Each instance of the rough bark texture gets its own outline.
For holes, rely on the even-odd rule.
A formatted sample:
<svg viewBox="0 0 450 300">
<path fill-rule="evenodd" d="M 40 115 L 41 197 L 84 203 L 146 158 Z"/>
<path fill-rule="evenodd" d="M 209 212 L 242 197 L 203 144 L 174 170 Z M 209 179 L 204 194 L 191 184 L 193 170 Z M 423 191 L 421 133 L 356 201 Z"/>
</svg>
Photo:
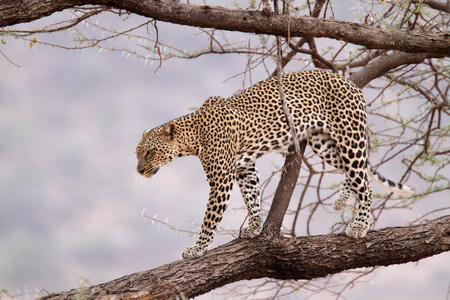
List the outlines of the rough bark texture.
<svg viewBox="0 0 450 300">
<path fill-rule="evenodd" d="M 288 239 L 279 237 L 261 238 L 250 240 L 238 239 L 210 251 L 202 258 L 176 261 L 151 270 L 128 275 L 106 283 L 85 288 L 83 291 L 79 290 L 50 294 L 42 299 L 72 299 L 80 296 L 84 299 L 165 299 L 179 295 L 191 297 L 206 293 L 214 289 L 235 281 L 267 277 L 279 279 L 309 279 L 321 277 L 355 268 L 392 265 L 415 261 L 450 250 L 450 216 L 445 216 L 424 224 L 405 227 L 388 228 L 372 231 L 362 240 L 354 240 L 342 234 L 337 234 L 294 238 Z"/>
<path fill-rule="evenodd" d="M 370 48 L 397 50 L 413 53 L 425 52 L 429 53 L 446 54 L 450 53 L 450 36 L 446 34 L 438 34 L 415 32 L 410 33 L 398 30 L 391 30 L 372 27 L 365 25 L 333 19 L 324 19 L 305 16 L 301 17 L 293 17 L 285 15 L 278 15 L 258 11 L 231 9 L 221 7 L 203 6 L 182 3 L 170 0 L 153 1 L 119 0 L 25 0 L 21 1 L 13 0 L 0 1 L 0 27 L 31 21 L 74 6 L 91 4 L 110 6 L 162 21 L 191 26 L 210 28 L 251 33 L 287 36 L 296 37 L 325 37 L 340 40 Z"/>
</svg>

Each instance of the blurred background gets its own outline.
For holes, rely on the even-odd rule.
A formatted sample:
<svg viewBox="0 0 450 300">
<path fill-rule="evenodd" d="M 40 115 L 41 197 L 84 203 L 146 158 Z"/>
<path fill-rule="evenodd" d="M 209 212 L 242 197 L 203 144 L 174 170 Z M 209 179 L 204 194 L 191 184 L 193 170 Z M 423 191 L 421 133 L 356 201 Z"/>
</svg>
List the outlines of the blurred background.
<svg viewBox="0 0 450 300">
<path fill-rule="evenodd" d="M 264 68 L 254 69 L 251 79 L 235 75 L 245 71 L 246 56 L 230 55 L 201 56 L 195 60 L 174 59 L 164 62 L 160 69 L 157 62 L 148 62 L 125 52 L 101 50 L 97 48 L 75 51 L 40 44 L 32 45 L 22 40 L 6 38 L 0 49 L 7 58 L 0 58 L 0 286 L 5 292 L 1 297 L 34 297 L 37 292 L 55 292 L 108 281 L 130 273 L 146 270 L 179 259 L 182 250 L 193 243 L 204 212 L 209 190 L 201 165 L 196 157 L 188 157 L 177 160 L 163 168 L 154 179 L 148 180 L 137 176 L 135 150 L 143 131 L 190 112 L 208 97 L 214 95 L 229 97 L 239 90 L 267 77 Z M 384 296 L 399 299 L 447 299 L 450 286 L 450 252 L 413 263 L 376 269 L 343 295 L 348 299 L 379 299 Z M 245 217 L 243 201 L 237 189 L 233 194 L 219 233 L 211 247 L 215 247 L 235 238 L 227 233 L 239 229 Z M 159 39 L 194 49 L 201 47 L 202 42 L 195 29 L 158 22 Z M 448 200 L 442 194 L 432 202 L 419 204 L 414 210 L 395 211 L 379 222 L 376 227 L 404 225 Z M 204 299 L 240 298 L 238 291 L 261 281 L 243 282 L 217 290 L 199 298 Z M 285 161 L 281 155 L 274 153 L 258 161 L 262 182 Z M 324 212 L 321 220 L 315 220 L 314 234 L 328 234 L 330 225 L 341 220 L 339 213 Z M 72 44 L 75 33 L 62 32 L 47 36 L 46 41 L 57 44 Z M 110 15 L 101 15 L 97 18 L 112 28 L 126 28 L 124 19 Z M 36 27 L 66 18 L 69 12 L 62 12 L 32 23 Z M 336 17 L 343 19 L 354 14 L 352 9 L 335 10 Z M 315 299 L 337 298 L 335 294 L 325 292 L 311 297 Z M 125 22 L 143 22 L 143 18 L 131 14 Z M 234 39 L 249 39 L 247 34 L 229 33 Z M 297 299 L 312 294 L 300 292 L 289 299 Z M 130 46 L 126 38 L 120 38 L 119 45 Z M 273 179 L 266 190 L 273 190 L 277 182 Z M 262 290 L 253 297 L 263 299 L 265 294 Z M 334 278 L 345 281 L 348 275 L 342 274 Z M 292 200 L 295 206 L 299 193 L 298 189 Z M 377 153 L 371 153 L 371 161 L 377 161 Z M 83 31 L 95 30 L 84 24 Z M 392 179 L 402 171 L 392 171 Z"/>
</svg>

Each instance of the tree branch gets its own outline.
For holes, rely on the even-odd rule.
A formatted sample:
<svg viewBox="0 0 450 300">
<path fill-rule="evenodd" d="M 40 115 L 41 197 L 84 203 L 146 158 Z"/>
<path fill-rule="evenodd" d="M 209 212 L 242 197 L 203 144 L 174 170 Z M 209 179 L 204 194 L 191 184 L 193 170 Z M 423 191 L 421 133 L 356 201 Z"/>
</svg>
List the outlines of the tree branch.
<svg viewBox="0 0 450 300">
<path fill-rule="evenodd" d="M 440 57 L 425 53 L 419 53 L 415 54 L 398 51 L 394 51 L 394 52 L 386 56 L 382 55 L 375 60 L 370 63 L 365 67 L 359 71 L 351 75 L 349 79 L 353 81 L 356 85 L 362 89 L 365 85 L 374 79 L 383 76 L 387 72 L 392 70 L 402 65 L 409 64 L 418 64 L 422 62 L 427 58 L 434 57 Z"/>
<path fill-rule="evenodd" d="M 420 2 L 422 1 L 417 0 L 413 0 L 414 3 L 423 3 L 429 6 L 434 9 L 449 13 L 450 13 L 450 1 L 440 2 L 442 1 L 434 0 L 427 0 Z"/>
<path fill-rule="evenodd" d="M 305 16 L 299 17 L 271 14 L 259 11 L 243 10 L 209 6 L 203 6 L 166 0 L 154 1 L 112 0 L 50 0 L 43 2 L 36 0 L 5 0 L 0 5 L 0 27 L 31 21 L 74 6 L 91 4 L 96 5 L 105 5 L 110 6 L 162 21 L 191 26 L 269 35 L 297 37 L 325 37 L 348 42 L 370 48 L 400 50 L 406 52 L 416 53 L 420 52 L 437 53 L 446 55 L 450 54 L 450 37 L 445 34 L 439 34 L 415 32 L 408 32 L 371 27 L 366 25 L 332 19 L 324 19 Z"/>
<path fill-rule="evenodd" d="M 238 239 L 210 251 L 204 256 L 197 259 L 176 261 L 148 271 L 131 274 L 109 282 L 84 288 L 79 290 L 50 294 L 42 299 L 71 299 L 81 296 L 85 299 L 136 299 L 165 299 L 182 295 L 186 297 L 194 297 L 233 282 L 266 277 L 278 279 L 311 279 L 341 272 L 349 269 L 397 264 L 412 262 L 450 250 L 450 216 L 445 216 L 420 225 L 402 227 L 386 228 L 369 232 L 363 240 L 356 240 L 349 238 L 343 234 L 334 234 L 286 239 L 281 237 L 262 237 L 252 240 Z"/>
</svg>

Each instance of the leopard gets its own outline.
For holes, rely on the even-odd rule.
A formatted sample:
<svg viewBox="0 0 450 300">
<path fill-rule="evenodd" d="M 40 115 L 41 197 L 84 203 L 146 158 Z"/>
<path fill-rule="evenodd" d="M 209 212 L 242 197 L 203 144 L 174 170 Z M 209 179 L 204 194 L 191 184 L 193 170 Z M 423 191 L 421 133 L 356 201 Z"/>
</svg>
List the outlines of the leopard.
<svg viewBox="0 0 450 300">
<path fill-rule="evenodd" d="M 202 257 L 208 250 L 227 207 L 234 183 L 238 183 L 248 214 L 248 226 L 241 229 L 240 238 L 257 238 L 262 230 L 262 222 L 259 175 L 255 163 L 257 158 L 274 151 L 281 151 L 294 143 L 294 133 L 300 141 L 306 141 L 314 152 L 324 161 L 345 174 L 345 180 L 332 206 L 336 210 L 343 210 L 354 197 L 357 203 L 353 221 L 347 225 L 345 232 L 348 237 L 358 239 L 365 237 L 369 229 L 369 220 L 372 204 L 373 194 L 368 179 L 368 174 L 377 183 L 393 192 L 402 193 L 411 193 L 415 190 L 409 186 L 387 179 L 375 170 L 368 160 L 368 146 L 366 102 L 362 91 L 352 82 L 339 74 L 318 69 L 284 74 L 281 78 L 285 104 L 293 121 L 295 131 L 290 127 L 284 110 L 277 77 L 268 78 L 228 98 L 216 96 L 208 98 L 198 110 L 145 131 L 136 149 L 137 162 L 137 173 L 151 179 L 163 166 L 177 158 L 192 155 L 199 158 L 207 179 L 210 189 L 208 202 L 198 237 L 193 246 L 185 248 L 181 254 L 183 259 Z"/>
</svg>

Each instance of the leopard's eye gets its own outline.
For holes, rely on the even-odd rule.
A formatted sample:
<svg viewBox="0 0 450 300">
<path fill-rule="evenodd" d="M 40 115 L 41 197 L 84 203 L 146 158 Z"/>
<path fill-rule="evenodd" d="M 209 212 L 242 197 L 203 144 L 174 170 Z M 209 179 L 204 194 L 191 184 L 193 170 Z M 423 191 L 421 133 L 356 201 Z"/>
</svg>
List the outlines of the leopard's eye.
<svg viewBox="0 0 450 300">
<path fill-rule="evenodd" d="M 154 153 L 154 149 L 150 149 L 152 150 L 147 150 L 144 155 L 145 160 L 146 159 L 149 159 L 152 154 Z"/>
</svg>

